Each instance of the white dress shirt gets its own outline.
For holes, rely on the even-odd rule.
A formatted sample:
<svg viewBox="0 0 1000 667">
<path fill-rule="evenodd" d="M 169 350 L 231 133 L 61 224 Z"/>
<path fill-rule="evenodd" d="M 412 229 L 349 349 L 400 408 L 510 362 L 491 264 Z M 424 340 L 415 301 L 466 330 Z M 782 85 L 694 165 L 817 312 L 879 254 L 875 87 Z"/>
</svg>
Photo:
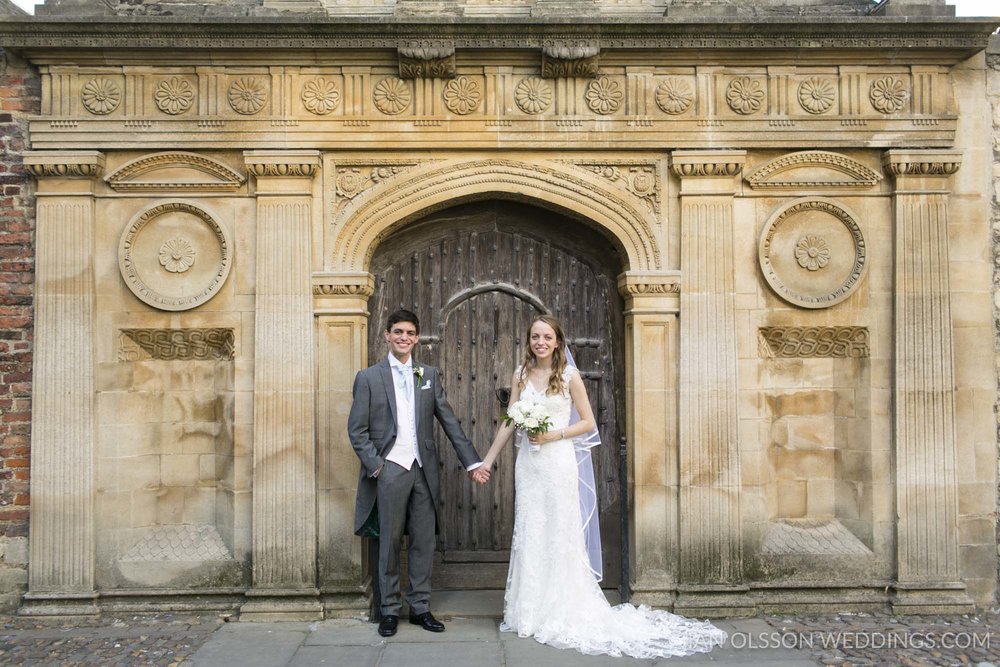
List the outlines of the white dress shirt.
<svg viewBox="0 0 1000 667">
<path fill-rule="evenodd" d="M 391 354 L 388 357 L 392 373 L 396 402 L 396 440 L 386 459 L 395 463 L 409 470 L 415 462 L 422 467 L 416 431 L 415 410 L 416 399 L 420 390 L 418 386 L 419 379 L 413 375 L 412 357 L 404 364 Z M 409 392 L 403 386 L 404 373 L 409 386 Z"/>
</svg>

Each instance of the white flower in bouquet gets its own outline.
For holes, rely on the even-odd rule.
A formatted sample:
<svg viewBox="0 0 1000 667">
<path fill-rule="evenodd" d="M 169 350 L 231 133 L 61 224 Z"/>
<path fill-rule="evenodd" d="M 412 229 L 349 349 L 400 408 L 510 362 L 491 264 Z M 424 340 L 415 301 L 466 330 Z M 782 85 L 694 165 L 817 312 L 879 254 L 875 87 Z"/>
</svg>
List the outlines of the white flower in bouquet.
<svg viewBox="0 0 1000 667">
<path fill-rule="evenodd" d="M 503 418 L 505 424 L 512 424 L 517 428 L 523 430 L 529 435 L 536 435 L 548 431 L 551 426 L 551 420 L 547 410 L 540 402 L 525 399 L 518 401 L 509 406 L 507 413 Z"/>
</svg>

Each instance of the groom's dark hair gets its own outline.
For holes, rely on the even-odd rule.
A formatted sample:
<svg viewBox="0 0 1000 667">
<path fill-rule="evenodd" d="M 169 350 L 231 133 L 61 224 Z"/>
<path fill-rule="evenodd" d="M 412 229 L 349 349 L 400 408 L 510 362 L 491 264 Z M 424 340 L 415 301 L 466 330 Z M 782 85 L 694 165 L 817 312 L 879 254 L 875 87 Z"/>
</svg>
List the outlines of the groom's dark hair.
<svg viewBox="0 0 1000 667">
<path fill-rule="evenodd" d="M 394 325 L 400 322 L 409 322 L 413 324 L 419 336 L 420 328 L 419 320 L 416 314 L 406 309 L 398 309 L 389 315 L 386 326 L 386 331 L 390 331 Z"/>
</svg>

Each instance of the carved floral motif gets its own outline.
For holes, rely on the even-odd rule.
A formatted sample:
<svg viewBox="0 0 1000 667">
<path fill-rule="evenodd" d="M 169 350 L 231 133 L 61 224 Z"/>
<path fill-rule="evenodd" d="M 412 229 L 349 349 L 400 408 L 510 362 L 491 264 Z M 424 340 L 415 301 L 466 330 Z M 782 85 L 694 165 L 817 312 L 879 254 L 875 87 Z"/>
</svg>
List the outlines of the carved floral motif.
<svg viewBox="0 0 1000 667">
<path fill-rule="evenodd" d="M 258 113 L 265 105 L 267 98 L 267 92 L 264 86 L 258 79 L 251 77 L 244 77 L 233 82 L 230 86 L 228 92 L 228 101 L 233 110 L 242 115 L 252 115 Z"/>
<path fill-rule="evenodd" d="M 181 237 L 177 237 L 164 242 L 159 251 L 159 261 L 166 271 L 174 273 L 182 273 L 191 268 L 195 261 L 196 253 L 193 247 L 189 241 Z"/>
<path fill-rule="evenodd" d="M 529 77 L 522 80 L 515 89 L 515 102 L 522 111 L 528 114 L 536 114 L 544 112 L 551 105 L 552 91 L 550 86 L 544 79 L 537 77 Z"/>
<path fill-rule="evenodd" d="M 448 82 L 445 86 L 443 97 L 447 108 L 452 112 L 458 115 L 468 115 L 478 108 L 482 95 L 479 85 L 473 78 L 462 76 Z"/>
<path fill-rule="evenodd" d="M 409 165 L 381 165 L 373 166 L 359 165 L 338 168 L 335 185 L 337 196 L 347 199 L 352 199 L 366 189 L 375 185 L 405 170 Z"/>
<path fill-rule="evenodd" d="M 301 94 L 301 98 L 307 111 L 316 115 L 326 115 L 330 113 L 339 105 L 341 98 L 341 93 L 335 82 L 322 78 L 318 78 L 305 83 Z"/>
<path fill-rule="evenodd" d="M 661 82 L 656 89 L 655 96 L 656 103 L 663 112 L 672 115 L 682 114 L 689 109 L 693 101 L 694 97 L 689 84 L 682 79 L 671 77 Z"/>
<path fill-rule="evenodd" d="M 655 166 L 647 164 L 621 164 L 588 162 L 579 162 L 578 165 L 583 167 L 609 181 L 624 186 L 628 191 L 647 202 L 654 211 L 659 212 L 659 185 Z"/>
<path fill-rule="evenodd" d="M 94 78 L 82 87 L 81 98 L 86 109 L 96 115 L 105 115 L 110 113 L 118 107 L 121 101 L 122 93 L 118 83 L 108 78 Z"/>
<path fill-rule="evenodd" d="M 900 111 L 908 100 L 909 94 L 904 83 L 898 78 L 888 76 L 872 83 L 870 91 L 870 99 L 875 109 L 884 114 L 891 114 Z"/>
<path fill-rule="evenodd" d="M 796 260 L 800 266 L 811 271 L 816 271 L 825 267 L 828 263 L 830 259 L 830 250 L 829 245 L 823 237 L 809 235 L 801 238 L 798 242 L 795 249 Z"/>
<path fill-rule="evenodd" d="M 187 111 L 191 108 L 195 97 L 194 91 L 190 83 L 184 79 L 173 77 L 159 82 L 154 93 L 154 100 L 157 106 L 162 112 L 172 115 L 178 115 Z"/>
<path fill-rule="evenodd" d="M 375 87 L 373 91 L 373 100 L 376 107 L 383 113 L 389 115 L 397 115 L 406 109 L 409 105 L 412 97 L 410 87 L 406 82 L 399 78 L 390 76 L 382 79 Z"/>
<path fill-rule="evenodd" d="M 456 74 L 456 66 L 454 53 L 443 57 L 426 59 L 399 55 L 399 67 L 400 77 L 405 79 L 422 78 L 454 78 Z"/>
<path fill-rule="evenodd" d="M 589 107 L 593 112 L 603 115 L 612 114 L 619 109 L 624 98 L 624 94 L 621 84 L 616 80 L 604 76 L 588 84 L 585 98 Z"/>
<path fill-rule="evenodd" d="M 800 83 L 798 90 L 798 100 L 804 110 L 812 114 L 821 114 L 827 111 L 832 107 L 835 97 L 833 83 L 827 78 L 814 77 Z"/>
<path fill-rule="evenodd" d="M 760 80 L 746 77 L 730 81 L 727 91 L 726 99 L 731 109 L 740 115 L 750 115 L 759 111 L 762 107 L 765 96 Z"/>
</svg>

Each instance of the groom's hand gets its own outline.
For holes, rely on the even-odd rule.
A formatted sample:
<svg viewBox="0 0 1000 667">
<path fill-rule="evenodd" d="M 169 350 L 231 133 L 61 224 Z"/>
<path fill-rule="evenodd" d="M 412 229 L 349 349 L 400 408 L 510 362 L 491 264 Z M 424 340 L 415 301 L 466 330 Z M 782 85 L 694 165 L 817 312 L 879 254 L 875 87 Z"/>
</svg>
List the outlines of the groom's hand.
<svg viewBox="0 0 1000 667">
<path fill-rule="evenodd" d="M 471 479 L 475 482 L 482 485 L 487 483 L 490 478 L 490 473 L 488 469 L 484 464 L 469 472 L 469 474 Z"/>
</svg>

